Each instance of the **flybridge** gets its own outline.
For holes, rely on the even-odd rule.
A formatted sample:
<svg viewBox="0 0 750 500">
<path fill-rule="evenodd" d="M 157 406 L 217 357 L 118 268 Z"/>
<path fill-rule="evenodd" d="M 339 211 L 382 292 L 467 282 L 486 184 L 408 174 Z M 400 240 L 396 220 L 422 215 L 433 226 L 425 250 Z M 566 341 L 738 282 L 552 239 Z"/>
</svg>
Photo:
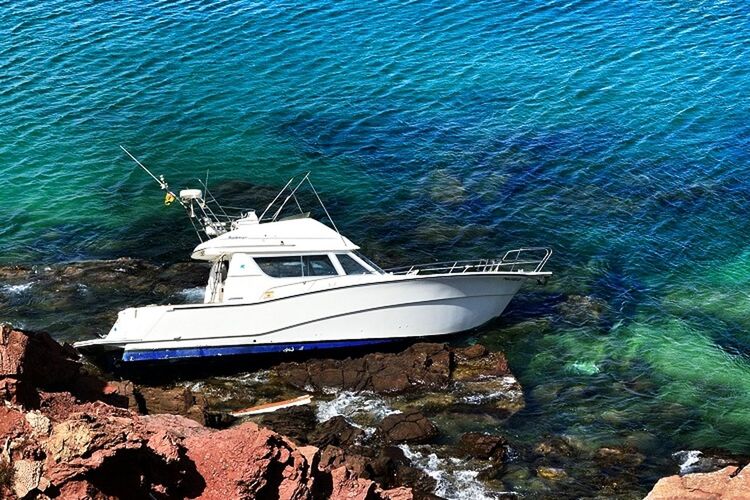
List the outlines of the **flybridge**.
<svg viewBox="0 0 750 500">
<path fill-rule="evenodd" d="M 258 217 L 254 209 L 222 206 L 208 188 L 208 175 L 205 182 L 198 179 L 202 189 L 183 189 L 177 195 L 171 191 L 163 175 L 156 176 L 121 144 L 120 148 L 159 185 L 166 194 L 165 203 L 169 204 L 176 200 L 185 210 L 201 243 L 244 227 L 267 223 L 306 218 L 311 214 L 303 210 L 297 195 L 301 187 L 308 186 L 323 210 L 334 231 L 346 245 L 348 241 L 341 236 L 333 220 L 310 179 L 310 172 L 292 177 Z M 300 212 L 282 217 L 283 212 L 290 206 L 296 207 Z"/>
<path fill-rule="evenodd" d="M 239 253 L 272 255 L 292 254 L 297 255 L 358 250 L 359 247 L 346 238 L 324 224 L 312 218 L 295 218 L 260 224 L 242 225 L 235 229 L 199 244 L 192 253 L 192 258 L 200 260 L 213 260 Z"/>
</svg>

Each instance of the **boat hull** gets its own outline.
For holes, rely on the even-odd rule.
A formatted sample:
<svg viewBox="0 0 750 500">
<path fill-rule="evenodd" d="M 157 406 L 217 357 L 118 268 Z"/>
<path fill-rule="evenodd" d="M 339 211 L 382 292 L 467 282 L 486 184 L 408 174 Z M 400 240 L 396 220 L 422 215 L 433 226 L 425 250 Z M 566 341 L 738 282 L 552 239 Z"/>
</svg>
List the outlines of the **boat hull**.
<svg viewBox="0 0 750 500">
<path fill-rule="evenodd" d="M 278 352 L 290 352 L 363 346 L 414 338 L 447 335 L 473 329 L 501 314 L 525 280 L 532 276 L 511 276 L 501 273 L 470 274 L 404 277 L 321 290 L 256 303 L 167 306 L 150 306 L 122 311 L 109 336 L 101 341 L 80 342 L 79 347 L 122 348 L 124 361 L 145 361 Z"/>
</svg>

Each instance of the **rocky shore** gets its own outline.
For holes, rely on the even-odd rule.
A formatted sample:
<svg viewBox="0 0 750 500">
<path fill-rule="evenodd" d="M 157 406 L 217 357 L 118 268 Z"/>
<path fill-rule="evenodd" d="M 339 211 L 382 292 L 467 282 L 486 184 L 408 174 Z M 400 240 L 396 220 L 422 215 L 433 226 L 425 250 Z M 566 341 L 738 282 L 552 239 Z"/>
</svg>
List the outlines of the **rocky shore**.
<svg viewBox="0 0 750 500">
<path fill-rule="evenodd" d="M 371 428 L 340 415 L 319 422 L 312 406 L 290 408 L 260 417 L 257 422 L 233 419 L 225 412 L 211 410 L 210 397 L 183 386 L 164 388 L 140 386 L 126 380 L 106 381 L 78 359 L 76 351 L 55 342 L 48 334 L 24 332 L 3 324 L 0 342 L 0 392 L 4 402 L 0 410 L 0 440 L 5 443 L 0 460 L 0 484 L 4 497 L 108 498 L 113 497 L 176 498 L 327 498 L 398 499 L 435 497 L 436 480 L 414 465 L 401 445 L 432 442 L 439 437 L 439 429 L 421 410 L 459 404 L 467 395 L 483 396 L 497 414 L 510 415 L 524 405 L 520 388 L 508 369 L 505 358 L 478 345 L 459 349 L 440 344 L 416 344 L 400 353 L 377 353 L 346 360 L 312 360 L 278 365 L 266 383 L 320 393 L 407 395 L 397 409 L 391 409 Z M 456 448 L 456 454 L 501 464 L 506 452 L 503 437 L 467 432 Z M 206 423 L 224 428 L 209 428 Z"/>
<path fill-rule="evenodd" d="M 371 480 L 361 477 L 343 460 L 332 465 L 323 463 L 321 450 L 313 446 L 299 446 L 289 439 L 252 422 L 245 422 L 224 430 L 210 429 L 195 421 L 203 418 L 201 402 L 174 399 L 174 391 L 158 395 L 151 389 L 150 400 L 130 382 L 109 383 L 88 372 L 71 350 L 56 343 L 46 334 L 21 332 L 3 324 L 0 337 L 0 388 L 4 403 L 0 407 L 0 438 L 4 446 L 0 456 L 0 492 L 3 498 L 36 498 L 41 497 L 79 498 L 356 498 L 401 500 L 413 497 L 407 487 L 385 490 Z M 192 417 L 166 414 L 144 414 L 131 408 L 141 397 L 148 407 L 161 400 Z"/>
<path fill-rule="evenodd" d="M 345 359 L 295 359 L 246 365 L 238 370 L 195 370 L 180 374 L 105 374 L 47 335 L 5 328 L 0 343 L 0 471 L 1 497 L 32 497 L 249 498 L 274 497 L 278 491 L 282 498 L 575 498 L 583 496 L 630 499 L 642 498 L 660 477 L 672 474 L 695 457 L 648 454 L 653 437 L 635 431 L 619 442 L 605 441 L 563 428 L 517 435 L 517 423 L 541 404 L 550 405 L 564 390 L 578 398 L 594 397 L 585 386 L 560 387 L 550 392 L 542 385 L 524 395 L 502 352 L 479 345 L 453 347 L 442 344 L 415 344 L 399 352 L 361 354 Z M 198 301 L 206 271 L 200 264 L 182 263 L 160 266 L 139 260 L 121 259 L 50 266 L 0 266 L 0 306 L 10 319 L 31 330 L 49 330 L 57 341 L 76 340 L 107 331 L 118 309 L 132 304 Z M 744 458 L 727 458 L 720 450 L 656 484 L 649 498 L 741 498 L 745 488 Z M 569 322 L 599 322 L 599 305 L 586 296 L 561 297 L 554 307 Z M 230 415 L 231 411 L 304 395 L 313 395 L 313 404 L 242 419 Z M 624 428 L 632 427 L 611 412 L 589 416 Z"/>
</svg>

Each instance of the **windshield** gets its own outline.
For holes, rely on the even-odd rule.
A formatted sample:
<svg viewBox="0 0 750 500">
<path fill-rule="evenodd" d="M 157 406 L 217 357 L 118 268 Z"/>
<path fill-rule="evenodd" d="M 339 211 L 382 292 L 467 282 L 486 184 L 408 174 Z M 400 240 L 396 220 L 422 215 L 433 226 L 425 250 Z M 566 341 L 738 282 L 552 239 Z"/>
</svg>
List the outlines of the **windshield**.
<svg viewBox="0 0 750 500">
<path fill-rule="evenodd" d="M 371 267 L 373 268 L 373 270 L 379 274 L 385 274 L 385 271 L 382 269 L 368 258 L 358 251 L 355 251 L 354 254 Z"/>
</svg>

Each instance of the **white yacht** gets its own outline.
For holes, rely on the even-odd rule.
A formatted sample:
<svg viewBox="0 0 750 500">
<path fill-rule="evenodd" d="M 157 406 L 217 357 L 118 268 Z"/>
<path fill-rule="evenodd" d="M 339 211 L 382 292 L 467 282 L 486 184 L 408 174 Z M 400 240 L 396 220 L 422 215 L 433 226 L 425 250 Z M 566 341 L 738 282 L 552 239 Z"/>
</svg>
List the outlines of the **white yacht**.
<svg viewBox="0 0 750 500">
<path fill-rule="evenodd" d="M 172 195 L 163 179 L 152 175 L 167 192 L 168 199 L 177 199 L 191 218 L 202 241 L 192 252 L 192 258 L 212 263 L 203 304 L 157 305 L 123 309 L 107 337 L 75 343 L 80 350 L 121 350 L 123 361 L 147 361 L 361 346 L 411 338 L 440 336 L 471 330 L 500 315 L 526 280 L 545 282 L 551 274 L 543 269 L 552 252 L 547 248 L 522 248 L 505 252 L 501 258 L 424 264 L 385 271 L 361 254 L 357 245 L 339 233 L 321 201 L 332 228 L 302 212 L 296 193 L 305 182 L 320 201 L 307 173 L 296 185 L 292 179 L 259 217 L 253 210 L 232 218 L 217 203 L 204 184 L 204 190 L 190 189 Z M 287 205 L 298 207 L 300 213 L 286 218 L 281 215 Z"/>
</svg>

